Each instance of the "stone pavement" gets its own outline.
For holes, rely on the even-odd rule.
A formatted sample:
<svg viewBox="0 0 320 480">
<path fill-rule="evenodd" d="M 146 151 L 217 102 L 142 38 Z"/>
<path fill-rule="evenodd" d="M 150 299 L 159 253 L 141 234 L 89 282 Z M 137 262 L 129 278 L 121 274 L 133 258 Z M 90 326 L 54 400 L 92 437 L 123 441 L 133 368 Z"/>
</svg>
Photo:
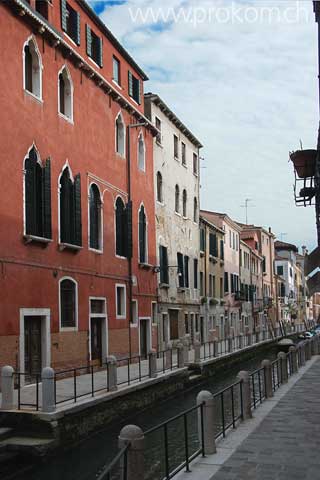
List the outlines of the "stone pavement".
<svg viewBox="0 0 320 480">
<path fill-rule="evenodd" d="M 314 480 L 320 479 L 320 457 L 319 453 L 320 439 L 320 357 L 316 356 L 301 369 L 298 374 L 290 378 L 288 384 L 280 387 L 273 399 L 265 401 L 254 413 L 254 418 L 241 424 L 239 428 L 228 435 L 225 439 L 218 443 L 218 453 L 195 461 L 191 467 L 192 473 L 179 475 L 178 479 L 201 480 Z"/>
</svg>

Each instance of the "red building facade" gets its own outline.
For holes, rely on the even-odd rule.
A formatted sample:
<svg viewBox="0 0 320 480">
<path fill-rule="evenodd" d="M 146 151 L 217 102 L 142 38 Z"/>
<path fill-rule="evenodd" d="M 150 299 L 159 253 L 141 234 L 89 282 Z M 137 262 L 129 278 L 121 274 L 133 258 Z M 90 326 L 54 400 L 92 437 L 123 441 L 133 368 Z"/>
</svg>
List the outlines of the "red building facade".
<svg viewBox="0 0 320 480">
<path fill-rule="evenodd" d="M 148 78 L 87 5 L 73 0 L 46 2 L 13 0 L 0 4 L 1 44 L 7 47 L 2 49 L 1 98 L 1 173 L 2 183 L 0 207 L 0 365 L 9 364 L 22 371 L 40 369 L 48 365 L 58 368 L 103 361 L 107 355 L 123 356 L 144 353 L 156 343 L 156 276 L 152 267 L 156 264 L 155 244 L 153 169 L 152 140 L 157 131 L 144 116 L 143 81 Z"/>
</svg>

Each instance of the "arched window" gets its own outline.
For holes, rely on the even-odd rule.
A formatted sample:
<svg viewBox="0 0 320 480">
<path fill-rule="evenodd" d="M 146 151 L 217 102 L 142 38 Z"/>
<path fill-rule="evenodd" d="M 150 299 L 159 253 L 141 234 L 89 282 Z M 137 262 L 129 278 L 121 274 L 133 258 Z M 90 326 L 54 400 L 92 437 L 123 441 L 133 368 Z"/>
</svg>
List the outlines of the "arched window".
<svg viewBox="0 0 320 480">
<path fill-rule="evenodd" d="M 125 157 L 125 127 L 123 119 L 121 112 L 117 115 L 116 122 L 116 152 L 120 155 L 124 157 Z"/>
<path fill-rule="evenodd" d="M 77 316 L 78 306 L 77 304 L 78 300 L 77 289 L 77 285 L 75 281 L 69 278 L 65 278 L 60 281 L 60 322 L 61 328 L 77 328 Z"/>
<path fill-rule="evenodd" d="M 71 177 L 69 168 L 67 166 L 63 171 L 63 172 L 60 178 L 60 242 L 62 243 L 79 246 L 82 246 L 82 234 L 81 211 L 81 189 L 80 174 L 76 175 L 73 182 Z"/>
<path fill-rule="evenodd" d="M 25 234 L 43 238 L 51 239 L 52 235 L 51 226 L 51 172 L 50 159 L 48 158 L 43 167 L 35 147 L 33 145 L 24 163 L 24 168 L 25 176 L 24 180 L 25 200 Z"/>
<path fill-rule="evenodd" d="M 187 193 L 185 189 L 183 191 L 183 217 L 187 217 Z"/>
<path fill-rule="evenodd" d="M 179 187 L 177 184 L 175 187 L 175 212 L 178 213 L 179 213 L 180 209 L 180 192 Z"/>
<path fill-rule="evenodd" d="M 194 208 L 193 221 L 197 223 L 198 219 L 198 204 L 197 199 L 198 198 L 194 197 Z"/>
<path fill-rule="evenodd" d="M 162 204 L 163 200 L 163 189 L 162 176 L 160 172 L 157 172 L 157 201 L 161 202 Z"/>
<path fill-rule="evenodd" d="M 147 263 L 147 227 L 145 211 L 144 206 L 142 205 L 139 212 L 139 262 L 142 263 Z"/>
<path fill-rule="evenodd" d="M 145 146 L 144 139 L 142 133 L 141 133 L 138 138 L 138 167 L 140 170 L 145 171 Z"/>
<path fill-rule="evenodd" d="M 33 38 L 31 38 L 25 43 L 23 52 L 24 70 L 24 89 L 31 93 L 40 99 L 42 98 L 42 68 L 41 57 L 39 51 L 35 42 Z"/>
<path fill-rule="evenodd" d="M 90 239 L 89 244 L 92 249 L 98 250 L 102 250 L 102 239 L 101 216 L 101 202 L 100 193 L 96 184 L 91 184 L 89 192 L 89 217 Z"/>
<path fill-rule="evenodd" d="M 127 234 L 128 230 L 127 225 L 127 212 L 123 201 L 119 196 L 116 201 L 116 213 L 115 211 L 116 219 L 116 254 L 123 257 L 126 257 L 128 252 L 128 243 Z"/>
<path fill-rule="evenodd" d="M 58 94 L 59 98 L 59 112 L 66 117 L 71 120 L 73 119 L 73 87 L 70 74 L 65 66 L 59 73 L 59 90 Z"/>
</svg>

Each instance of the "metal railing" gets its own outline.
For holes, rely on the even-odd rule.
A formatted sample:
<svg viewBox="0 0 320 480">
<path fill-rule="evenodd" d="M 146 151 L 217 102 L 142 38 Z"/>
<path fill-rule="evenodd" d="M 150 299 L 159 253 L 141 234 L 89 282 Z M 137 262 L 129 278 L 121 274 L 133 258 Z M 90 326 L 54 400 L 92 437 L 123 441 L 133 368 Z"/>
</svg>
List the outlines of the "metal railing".
<svg viewBox="0 0 320 480">
<path fill-rule="evenodd" d="M 54 389 L 55 405 L 56 405 L 71 401 L 75 402 L 80 398 L 90 395 L 94 397 L 96 393 L 104 390 L 109 391 L 109 367 L 107 363 L 100 366 L 86 366 L 68 369 L 55 372 L 54 381 Z M 62 384 L 60 389 L 59 387 L 59 381 L 63 379 L 67 382 Z M 66 393 L 66 384 L 70 387 L 70 393 Z M 88 375 L 90 380 L 88 383 Z"/>
<path fill-rule="evenodd" d="M 159 366 L 157 361 L 157 372 L 160 373 L 160 372 L 164 373 L 167 371 L 171 371 L 178 368 L 178 353 L 177 348 L 173 348 L 169 349 L 157 351 L 157 359 L 161 361 Z"/>
<path fill-rule="evenodd" d="M 96 480 L 113 480 L 113 478 L 120 480 L 128 480 L 128 451 L 130 447 L 129 441 L 118 453 L 111 463 L 103 468 L 98 472 L 97 471 Z"/>
<path fill-rule="evenodd" d="M 255 410 L 266 398 L 266 385 L 265 368 L 263 367 L 256 370 L 250 374 L 251 392 L 251 405 Z"/>
<path fill-rule="evenodd" d="M 215 401 L 216 413 L 215 438 L 217 439 L 221 436 L 225 437 L 227 432 L 231 427 L 236 429 L 236 422 L 243 418 L 243 383 L 242 380 L 229 386 L 213 395 Z"/>
<path fill-rule="evenodd" d="M 17 391 L 17 396 L 18 410 L 22 409 L 22 407 L 28 407 L 34 409 L 39 410 L 40 403 L 39 396 L 39 385 L 41 382 L 41 374 L 37 373 L 15 372 L 13 373 L 14 379 L 14 384 Z M 35 386 L 35 401 L 31 402 L 30 400 L 26 401 L 23 398 L 23 392 L 22 390 L 24 385 L 30 383 L 30 380 Z M 31 398 L 28 390 L 25 390 L 27 398 Z M 30 388 L 34 388 L 32 384 L 30 384 Z M 22 383 L 21 378 L 24 378 L 23 382 Z M 34 380 L 34 382 L 31 381 Z"/>
<path fill-rule="evenodd" d="M 136 356 L 126 357 L 118 359 L 118 366 L 127 366 L 127 379 L 119 381 L 117 383 L 118 386 L 125 384 L 129 385 L 137 381 L 140 382 L 144 379 L 150 377 L 150 371 L 149 367 L 148 358 L 137 355 Z"/>
<path fill-rule="evenodd" d="M 203 414 L 204 402 L 189 409 L 146 431 L 144 434 L 148 439 L 153 433 L 159 434 L 159 432 L 163 432 L 163 439 L 164 455 L 160 463 L 159 468 L 161 471 L 161 475 L 164 480 L 168 480 L 172 478 L 178 473 L 185 468 L 188 473 L 190 470 L 190 462 L 200 455 L 205 456 L 204 429 L 204 416 Z M 194 412 L 198 415 L 200 415 L 200 432 L 201 440 L 199 445 L 195 445 L 194 441 L 192 446 L 190 444 L 190 440 L 188 420 Z M 169 428 L 172 424 L 172 434 L 176 435 L 176 428 L 181 419 L 182 425 L 182 429 L 180 424 L 180 430 L 183 436 L 181 440 L 182 451 L 175 452 L 174 458 L 170 458 L 169 443 L 170 445 L 170 432 Z M 157 434 L 157 447 L 160 457 L 160 443 Z M 193 446 L 193 451 L 191 451 L 192 447 Z"/>
</svg>

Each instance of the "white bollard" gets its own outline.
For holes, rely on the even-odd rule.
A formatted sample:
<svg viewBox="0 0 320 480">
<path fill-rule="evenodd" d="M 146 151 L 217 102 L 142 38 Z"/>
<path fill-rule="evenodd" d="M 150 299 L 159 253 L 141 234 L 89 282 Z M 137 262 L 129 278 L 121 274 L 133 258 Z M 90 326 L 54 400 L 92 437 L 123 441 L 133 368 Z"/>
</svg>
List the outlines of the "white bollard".
<svg viewBox="0 0 320 480">
<path fill-rule="evenodd" d="M 1 387 L 2 393 L 1 410 L 10 410 L 14 409 L 14 369 L 10 366 L 3 366 L 1 372 Z"/>
<path fill-rule="evenodd" d="M 251 392 L 250 379 L 249 372 L 247 371 L 240 371 L 237 376 L 242 382 L 242 388 L 243 410 L 243 420 L 246 420 L 252 418 L 251 401 Z"/>
<path fill-rule="evenodd" d="M 113 391 L 117 390 L 117 360 L 115 356 L 108 356 L 107 359 L 107 379 L 108 389 L 109 391 Z"/>
<path fill-rule="evenodd" d="M 157 355 L 155 350 L 151 350 L 149 354 L 149 374 L 150 378 L 156 378 L 157 376 Z"/>
<path fill-rule="evenodd" d="M 50 413 L 56 411 L 55 400 L 55 374 L 54 370 L 50 367 L 43 368 L 41 377 L 42 381 L 42 411 L 46 413 Z"/>
<path fill-rule="evenodd" d="M 202 439 L 203 437 L 204 449 L 204 454 L 212 454 L 216 453 L 215 435 L 214 428 L 215 421 L 214 420 L 214 397 L 210 392 L 206 391 L 201 391 L 197 396 L 197 405 L 203 404 L 202 410 L 203 414 L 203 418 L 201 418 L 201 408 L 198 409 L 198 435 L 200 446 L 202 445 Z"/>
<path fill-rule="evenodd" d="M 144 436 L 143 432 L 140 427 L 133 425 L 128 425 L 123 427 L 120 433 L 118 442 L 120 450 L 121 449 L 130 442 L 130 446 L 127 452 L 127 476 L 128 480 L 139 480 L 144 479 Z M 122 462 L 121 467 L 122 470 L 120 478 L 124 478 L 123 476 L 124 470 L 124 466 Z"/>
</svg>

